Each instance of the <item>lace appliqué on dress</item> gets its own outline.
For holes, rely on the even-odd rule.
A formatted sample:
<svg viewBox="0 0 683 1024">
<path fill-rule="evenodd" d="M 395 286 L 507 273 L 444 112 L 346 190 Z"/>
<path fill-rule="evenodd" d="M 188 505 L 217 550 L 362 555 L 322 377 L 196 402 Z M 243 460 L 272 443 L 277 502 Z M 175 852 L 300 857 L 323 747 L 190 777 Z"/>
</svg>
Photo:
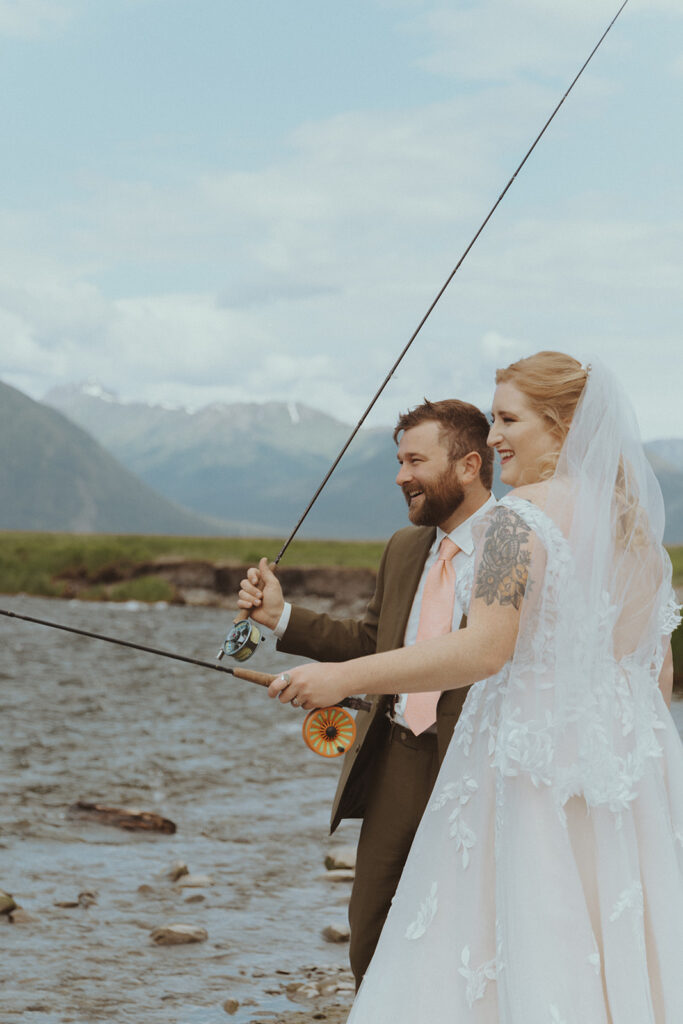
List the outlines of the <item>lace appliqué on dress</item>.
<svg viewBox="0 0 683 1024">
<path fill-rule="evenodd" d="M 456 782 L 449 782 L 445 784 L 431 806 L 431 811 L 438 811 L 451 801 L 455 801 L 456 805 L 449 817 L 449 837 L 455 840 L 457 850 L 461 851 L 463 869 L 468 867 L 470 856 L 469 852 L 474 846 L 476 842 L 476 835 L 462 818 L 462 811 L 479 787 L 477 782 L 470 775 L 465 775 Z"/>
<path fill-rule="evenodd" d="M 486 680 L 473 684 L 468 693 L 464 705 L 455 727 L 452 742 L 462 747 L 465 757 L 469 755 L 474 736 L 474 721 L 486 687 Z"/>
<path fill-rule="evenodd" d="M 499 503 L 508 507 L 533 530 L 546 555 L 537 559 L 544 578 L 530 581 L 530 593 L 538 595 L 526 607 L 527 620 L 518 640 L 513 661 L 486 685 L 499 690 L 501 681 L 507 684 L 508 692 L 501 700 L 492 764 L 506 777 L 525 773 L 535 785 L 552 786 L 561 819 L 563 805 L 572 795 L 581 794 L 590 806 L 606 805 L 617 815 L 629 808 L 637 793 L 637 784 L 649 759 L 661 757 L 662 750 L 655 734 L 661 727 L 653 698 L 656 680 L 651 687 L 642 686 L 642 665 L 630 654 L 618 661 L 608 647 L 601 652 L 601 662 L 596 661 L 595 636 L 613 636 L 618 611 L 607 593 L 587 603 L 566 537 L 544 511 L 524 499 L 507 496 Z M 670 625 L 677 621 L 677 607 L 670 600 L 662 617 Z M 612 724 L 617 719 L 623 740 L 615 744 Z"/>
<path fill-rule="evenodd" d="M 681 621 L 681 607 L 672 588 L 667 602 L 661 607 L 660 612 L 659 626 L 662 636 L 668 636 L 677 629 Z"/>
<path fill-rule="evenodd" d="M 486 962 L 475 969 L 470 967 L 471 954 L 469 946 L 465 946 L 461 955 L 461 966 L 458 972 L 467 980 L 466 999 L 470 1010 L 476 1001 L 483 998 L 489 981 L 495 981 L 497 977 L 497 967 L 495 958 Z"/>
<path fill-rule="evenodd" d="M 601 958 L 599 952 L 595 952 L 587 957 L 587 961 L 594 971 L 596 975 L 600 976 L 601 966 Z"/>
<path fill-rule="evenodd" d="M 458 568 L 455 581 L 455 590 L 458 603 L 465 613 L 467 613 L 470 603 L 473 586 L 474 576 L 474 566 L 475 562 L 474 558 L 468 558 L 466 563 L 462 568 Z"/>
<path fill-rule="evenodd" d="M 405 938 L 411 940 L 418 939 L 424 935 L 432 921 L 437 911 L 437 898 L 438 886 L 436 882 L 433 882 L 428 895 L 420 906 L 416 919 L 409 925 L 405 933 Z"/>
<path fill-rule="evenodd" d="M 612 923 L 619 919 L 626 910 L 632 909 L 635 913 L 637 917 L 642 918 L 644 913 L 644 902 L 642 885 L 638 882 L 634 882 L 629 888 L 622 891 L 617 900 L 613 908 L 609 919 Z"/>
</svg>

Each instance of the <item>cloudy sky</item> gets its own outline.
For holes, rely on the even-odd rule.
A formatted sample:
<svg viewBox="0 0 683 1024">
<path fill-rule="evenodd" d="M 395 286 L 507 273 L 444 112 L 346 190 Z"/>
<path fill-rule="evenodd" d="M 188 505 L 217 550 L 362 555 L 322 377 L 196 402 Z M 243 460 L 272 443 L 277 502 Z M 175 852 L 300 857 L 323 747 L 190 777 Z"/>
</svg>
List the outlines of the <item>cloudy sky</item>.
<svg viewBox="0 0 683 1024">
<path fill-rule="evenodd" d="M 300 400 L 351 422 L 360 414 L 529 145 L 618 7 L 618 0 L 174 0 L 0 0 L 0 83 L 3 153 L 0 163 L 0 378 L 39 399 L 53 385 L 93 378 L 125 398 L 199 406 L 215 401 Z M 632 0 L 516 182 L 381 399 L 372 421 L 390 423 L 398 410 L 428 398 L 459 396 L 487 406 L 494 367 L 541 348 L 558 348 L 585 357 L 597 352 L 617 371 L 635 402 L 645 439 L 683 435 L 681 355 L 683 324 L 683 5 L 680 0 Z"/>
</svg>

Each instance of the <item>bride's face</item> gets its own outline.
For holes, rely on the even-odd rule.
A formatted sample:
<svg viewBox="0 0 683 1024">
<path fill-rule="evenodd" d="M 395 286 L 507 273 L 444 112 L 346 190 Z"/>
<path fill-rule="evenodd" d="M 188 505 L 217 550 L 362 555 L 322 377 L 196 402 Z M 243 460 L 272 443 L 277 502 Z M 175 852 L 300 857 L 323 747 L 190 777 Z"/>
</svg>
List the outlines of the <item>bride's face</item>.
<svg viewBox="0 0 683 1024">
<path fill-rule="evenodd" d="M 502 482 L 515 487 L 539 481 L 540 458 L 558 450 L 560 444 L 551 431 L 546 420 L 531 408 L 526 396 L 510 382 L 498 384 L 494 396 L 492 410 L 492 425 L 486 442 L 496 450 L 500 458 Z"/>
</svg>

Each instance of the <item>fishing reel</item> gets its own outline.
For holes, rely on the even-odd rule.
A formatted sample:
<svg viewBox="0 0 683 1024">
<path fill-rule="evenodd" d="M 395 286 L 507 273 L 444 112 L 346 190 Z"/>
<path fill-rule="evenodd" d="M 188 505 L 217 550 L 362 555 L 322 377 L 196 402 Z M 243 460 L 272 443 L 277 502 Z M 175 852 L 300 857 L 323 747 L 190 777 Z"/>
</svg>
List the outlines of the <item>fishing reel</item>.
<svg viewBox="0 0 683 1024">
<path fill-rule="evenodd" d="M 343 755 L 354 743 L 356 736 L 356 726 L 354 718 L 344 707 L 338 705 L 311 711 L 307 714 L 302 727 L 302 733 L 304 741 L 310 750 L 322 757 L 331 758 Z M 347 702 L 342 702 L 347 706 Z"/>
<path fill-rule="evenodd" d="M 306 746 L 315 753 L 326 758 L 334 758 L 345 754 L 354 743 L 356 736 L 356 725 L 354 717 L 345 709 L 370 710 L 371 704 L 359 698 L 351 697 L 341 701 L 339 705 L 315 709 L 306 714 L 302 727 L 302 734 Z M 218 662 L 226 655 L 240 662 L 245 662 L 252 656 L 264 638 L 258 626 L 250 620 L 248 610 L 240 610 L 236 616 L 217 655 Z M 238 677 L 268 686 L 276 677 L 245 669 L 222 669 Z M 275 568 L 276 563 L 272 563 L 271 568 Z"/>
<path fill-rule="evenodd" d="M 240 662 L 244 662 L 250 658 L 261 642 L 265 639 L 257 625 L 250 620 L 247 611 L 241 611 L 234 620 L 232 628 L 228 632 L 217 655 L 217 660 L 221 660 L 224 654 Z"/>
<path fill-rule="evenodd" d="M 315 753 L 326 758 L 333 758 L 345 754 L 356 740 L 356 721 L 347 709 L 368 711 L 372 711 L 372 704 L 367 700 L 357 697 L 346 697 L 337 705 L 314 709 L 307 714 L 302 725 L 302 734 L 306 746 Z M 222 670 L 236 677 L 266 687 L 278 677 L 273 675 L 240 668 L 230 669 L 220 667 Z"/>
<path fill-rule="evenodd" d="M 371 705 L 366 701 L 354 697 L 343 700 L 339 705 L 312 710 L 307 714 L 302 726 L 303 739 L 308 748 L 321 757 L 334 758 L 345 754 L 355 741 L 356 735 L 355 719 L 346 708 L 369 710 Z M 247 610 L 242 610 L 236 617 L 217 655 L 217 661 L 226 655 L 240 662 L 248 660 L 264 638 L 258 626 L 249 619 Z M 235 676 L 267 686 L 276 677 L 241 669 L 230 670 Z"/>
</svg>

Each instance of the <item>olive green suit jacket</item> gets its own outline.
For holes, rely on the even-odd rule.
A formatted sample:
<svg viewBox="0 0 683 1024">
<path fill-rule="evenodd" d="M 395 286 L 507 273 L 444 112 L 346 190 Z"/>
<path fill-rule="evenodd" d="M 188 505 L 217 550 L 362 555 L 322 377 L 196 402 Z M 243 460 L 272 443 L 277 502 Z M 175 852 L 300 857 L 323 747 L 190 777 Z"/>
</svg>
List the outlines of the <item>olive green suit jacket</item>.
<svg viewBox="0 0 683 1024">
<path fill-rule="evenodd" d="M 280 651 L 323 661 L 342 661 L 402 647 L 413 601 L 428 554 L 436 534 L 435 528 L 409 526 L 394 534 L 384 550 L 378 572 L 375 591 L 362 620 L 336 618 L 293 606 L 288 626 L 277 646 Z M 389 727 L 386 712 L 391 702 L 391 697 L 371 697 L 373 710 L 356 714 L 357 735 L 353 747 L 346 753 L 332 809 L 331 832 L 335 830 L 342 818 L 363 816 L 374 760 Z M 437 739 L 440 759 L 444 756 L 465 699 L 468 687 L 443 692 L 437 707 Z"/>
</svg>

